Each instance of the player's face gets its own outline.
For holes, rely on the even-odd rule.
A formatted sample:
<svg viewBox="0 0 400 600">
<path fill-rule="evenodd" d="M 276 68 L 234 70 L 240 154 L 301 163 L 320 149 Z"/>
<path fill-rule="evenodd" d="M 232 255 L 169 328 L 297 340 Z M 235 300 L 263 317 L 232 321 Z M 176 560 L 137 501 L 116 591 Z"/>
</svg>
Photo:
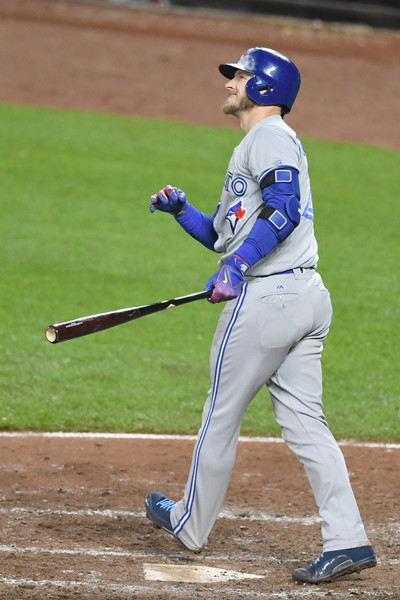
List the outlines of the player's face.
<svg viewBox="0 0 400 600">
<path fill-rule="evenodd" d="M 245 71 L 237 70 L 234 77 L 225 84 L 225 87 L 229 95 L 225 101 L 222 108 L 224 114 L 228 114 L 237 115 L 241 112 L 253 107 L 254 105 L 253 101 L 248 96 L 246 90 L 246 83 L 253 75 Z"/>
</svg>

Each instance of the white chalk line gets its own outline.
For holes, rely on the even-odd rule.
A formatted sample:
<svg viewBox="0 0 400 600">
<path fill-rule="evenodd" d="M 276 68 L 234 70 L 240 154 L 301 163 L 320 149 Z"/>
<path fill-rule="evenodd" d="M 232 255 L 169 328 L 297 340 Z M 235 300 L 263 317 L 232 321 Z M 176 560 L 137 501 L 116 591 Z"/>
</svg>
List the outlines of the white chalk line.
<svg viewBox="0 0 400 600">
<path fill-rule="evenodd" d="M 16 507 L 10 508 L 0 508 L 0 514 L 21 514 L 25 516 L 33 515 L 34 516 L 69 516 L 92 517 L 99 517 L 115 519 L 123 517 L 128 518 L 146 518 L 145 511 L 131 511 L 106 509 L 102 510 L 96 509 L 69 510 L 57 509 L 40 509 Z M 246 514 L 241 513 L 237 514 L 226 509 L 220 513 L 219 519 L 243 521 L 271 522 L 280 523 L 301 524 L 299 525 L 312 526 L 321 521 L 320 517 L 313 515 L 302 517 L 278 516 L 261 512 L 257 512 Z"/>
<path fill-rule="evenodd" d="M 143 551 L 130 552 L 118 549 L 111 549 L 107 548 L 103 549 L 83 548 L 66 549 L 60 548 L 53 548 L 38 546 L 21 547 L 14 544 L 6 545 L 4 544 L 0 546 L 0 554 L 42 554 L 74 556 L 101 557 L 126 558 L 135 559 L 149 559 L 149 554 Z M 272 556 L 265 558 L 262 560 L 263 567 L 269 563 L 287 563 L 298 562 L 297 558 L 285 560 Z M 379 556 L 378 561 L 380 565 L 387 565 L 394 566 L 400 564 L 400 559 L 387 559 Z M 215 555 L 211 556 L 213 560 L 223 561 L 227 559 L 226 555 Z"/>
<path fill-rule="evenodd" d="M 18 431 L 14 432 L 4 431 L 0 431 L 0 437 L 21 438 L 37 437 L 48 438 L 71 438 L 94 439 L 138 440 L 158 440 L 195 441 L 198 436 L 190 435 L 158 434 L 126 433 L 88 432 L 44 432 L 28 431 L 22 432 Z M 371 448 L 379 448 L 391 450 L 400 450 L 400 443 L 369 442 L 365 442 L 350 440 L 338 440 L 340 446 L 349 446 Z M 284 443 L 283 438 L 267 437 L 257 437 L 239 436 L 239 442 L 244 443 L 265 443 L 267 444 Z"/>
<path fill-rule="evenodd" d="M 34 546 L 28 547 L 19 547 L 14 544 L 9 545 L 0 545 L 0 553 L 7 554 L 41 554 L 78 556 L 99 557 L 105 557 L 128 558 L 137 559 L 144 558 L 148 559 L 148 555 L 144 552 L 131 552 L 119 550 L 111 550 L 107 549 L 99 550 L 87 548 L 66 549 L 58 548 L 50 548 Z"/>
<path fill-rule="evenodd" d="M 101 589 L 102 590 L 114 591 L 130 593 L 134 593 L 146 591 L 151 592 L 152 588 L 148 586 L 146 587 L 138 585 L 116 584 L 118 583 L 107 584 L 101 581 L 101 585 L 89 582 L 70 580 L 37 580 L 21 578 L 16 579 L 14 578 L 0 577 L 0 583 L 9 586 L 19 586 L 40 587 L 42 588 L 51 586 L 61 588 L 69 588 L 73 587 L 86 588 L 93 590 Z"/>
<path fill-rule="evenodd" d="M 0 577 L 0 584 L 11 586 L 28 586 L 32 587 L 43 588 L 51 586 L 61 588 L 89 588 L 93 591 L 95 590 L 111 592 L 128 593 L 145 593 L 154 594 L 155 590 L 154 585 L 148 586 L 149 585 L 109 584 L 104 582 L 98 583 L 68 580 L 37 580 L 20 578 L 18 579 L 14 578 Z M 265 592 L 258 592 L 255 590 L 247 591 L 241 588 L 240 591 L 240 597 L 248 597 L 254 599 L 258 598 L 263 599 L 280 599 L 284 600 L 296 598 L 320 597 L 323 598 L 327 595 L 326 591 L 320 591 L 314 588 L 308 589 L 291 589 L 290 591 L 276 592 L 269 591 Z M 187 598 L 188 592 L 186 585 L 183 589 L 179 589 L 176 585 L 165 585 L 165 582 L 161 582 L 163 592 L 170 592 L 170 598 L 181 596 Z M 228 588 L 225 583 L 222 594 L 226 597 L 228 595 L 237 598 L 238 592 L 237 588 Z M 335 598 L 343 598 L 343 592 L 329 589 L 329 596 Z M 372 598 L 376 596 L 366 591 L 365 595 Z M 358 593 L 358 589 L 354 588 L 354 592 Z M 196 582 L 194 585 L 199 586 Z"/>
<path fill-rule="evenodd" d="M 106 548 L 102 549 L 82 548 L 69 549 L 44 547 L 40 546 L 22 547 L 13 544 L 8 545 L 0 545 L 0 554 L 13 554 L 22 555 L 27 554 L 38 555 L 47 554 L 57 556 L 75 556 L 123 558 L 129 558 L 137 561 L 142 559 L 148 563 L 150 556 L 148 552 L 140 551 L 131 552 L 118 549 L 113 549 Z M 268 556 L 263 558 L 262 566 L 264 571 L 268 564 L 277 564 L 298 562 L 298 559 L 287 559 L 284 561 L 280 558 L 272 556 Z M 216 562 L 220 565 L 227 561 L 232 567 L 232 560 L 225 554 L 214 553 L 211 561 Z M 202 561 L 200 556 L 197 561 Z M 247 559 L 250 554 L 246 554 Z M 256 555 L 259 559 L 259 554 Z"/>
</svg>

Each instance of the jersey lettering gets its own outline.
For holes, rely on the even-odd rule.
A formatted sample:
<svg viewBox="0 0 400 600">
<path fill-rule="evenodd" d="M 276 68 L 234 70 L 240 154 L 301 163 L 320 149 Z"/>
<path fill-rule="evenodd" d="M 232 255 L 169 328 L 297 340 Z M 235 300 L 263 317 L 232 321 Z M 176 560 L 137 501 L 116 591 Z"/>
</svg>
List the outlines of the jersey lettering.
<svg viewBox="0 0 400 600">
<path fill-rule="evenodd" d="M 238 177 L 232 180 L 232 189 L 235 195 L 239 197 L 240 197 L 244 195 L 247 189 L 247 182 L 242 177 Z"/>
<path fill-rule="evenodd" d="M 303 212 L 302 216 L 313 221 L 314 221 L 314 217 L 313 204 L 311 191 L 310 189 L 309 198 L 307 204 Z"/>
<path fill-rule="evenodd" d="M 240 197 L 244 195 L 247 189 L 247 182 L 243 177 L 239 177 L 233 178 L 233 173 L 228 170 L 225 180 L 224 188 L 227 191 L 231 190 L 235 196 Z"/>
<path fill-rule="evenodd" d="M 296 133 L 296 138 L 298 141 L 302 149 L 304 157 L 305 155 L 306 157 L 306 153 L 302 143 L 298 135 Z"/>
<path fill-rule="evenodd" d="M 231 173 L 228 169 L 225 180 L 224 188 L 227 192 L 229 191 L 230 183 L 231 180 L 233 176 L 232 171 Z"/>
</svg>

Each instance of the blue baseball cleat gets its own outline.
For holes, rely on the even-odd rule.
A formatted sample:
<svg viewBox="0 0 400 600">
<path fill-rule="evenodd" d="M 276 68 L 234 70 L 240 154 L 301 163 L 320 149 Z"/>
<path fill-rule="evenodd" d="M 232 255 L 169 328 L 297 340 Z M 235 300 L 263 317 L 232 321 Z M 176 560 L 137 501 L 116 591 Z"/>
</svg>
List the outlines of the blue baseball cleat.
<svg viewBox="0 0 400 600">
<path fill-rule="evenodd" d="M 371 546 L 362 546 L 355 548 L 323 552 L 321 556 L 314 562 L 306 568 L 298 568 L 292 574 L 293 579 L 297 582 L 301 582 L 317 584 L 322 583 L 329 582 L 347 574 L 355 572 L 359 572 L 364 569 L 376 566 L 377 562 L 375 554 Z"/>
<path fill-rule="evenodd" d="M 197 553 L 201 552 L 204 546 L 194 549 L 188 547 L 175 535 L 170 519 L 170 514 L 173 507 L 176 503 L 175 501 L 171 500 L 164 495 L 158 492 L 153 492 L 148 494 L 145 501 L 146 511 L 146 515 L 152 522 L 155 526 L 166 531 L 172 535 L 183 547 L 192 552 Z"/>
<path fill-rule="evenodd" d="M 156 527 L 163 529 L 169 533 L 176 537 L 173 531 L 173 528 L 170 521 L 170 514 L 172 509 L 175 504 L 175 501 L 169 499 L 164 495 L 158 492 L 153 492 L 147 495 L 145 502 L 147 517 L 151 520 Z"/>
</svg>

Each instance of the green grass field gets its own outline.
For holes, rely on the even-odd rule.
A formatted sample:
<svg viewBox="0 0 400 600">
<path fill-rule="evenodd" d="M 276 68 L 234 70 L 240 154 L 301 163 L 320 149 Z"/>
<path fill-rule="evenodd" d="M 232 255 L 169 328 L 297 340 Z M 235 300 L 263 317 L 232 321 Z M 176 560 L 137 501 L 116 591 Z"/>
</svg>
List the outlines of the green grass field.
<svg viewBox="0 0 400 600">
<path fill-rule="evenodd" d="M 220 308 L 204 301 L 148 317 L 98 334 L 56 345 L 48 344 L 43 333 L 49 324 L 94 313 L 161 300 L 201 290 L 216 267 L 217 256 L 190 239 L 168 215 L 149 213 L 150 195 L 168 182 L 183 188 L 194 205 L 206 212 L 213 211 L 218 201 L 231 151 L 243 136 L 240 131 L 103 115 L 0 105 L 2 295 L 0 321 L 1 366 L 0 429 L 77 430 L 195 433 L 209 385 L 208 354 Z M 398 388 L 399 342 L 399 300 L 398 235 L 400 186 L 398 177 L 399 151 L 303 139 L 309 160 L 320 252 L 319 270 L 331 292 L 335 314 L 323 356 L 325 412 L 336 437 L 400 441 L 400 402 Z M 278 435 L 267 392 L 263 390 L 255 399 L 243 421 L 243 435 Z"/>
</svg>

